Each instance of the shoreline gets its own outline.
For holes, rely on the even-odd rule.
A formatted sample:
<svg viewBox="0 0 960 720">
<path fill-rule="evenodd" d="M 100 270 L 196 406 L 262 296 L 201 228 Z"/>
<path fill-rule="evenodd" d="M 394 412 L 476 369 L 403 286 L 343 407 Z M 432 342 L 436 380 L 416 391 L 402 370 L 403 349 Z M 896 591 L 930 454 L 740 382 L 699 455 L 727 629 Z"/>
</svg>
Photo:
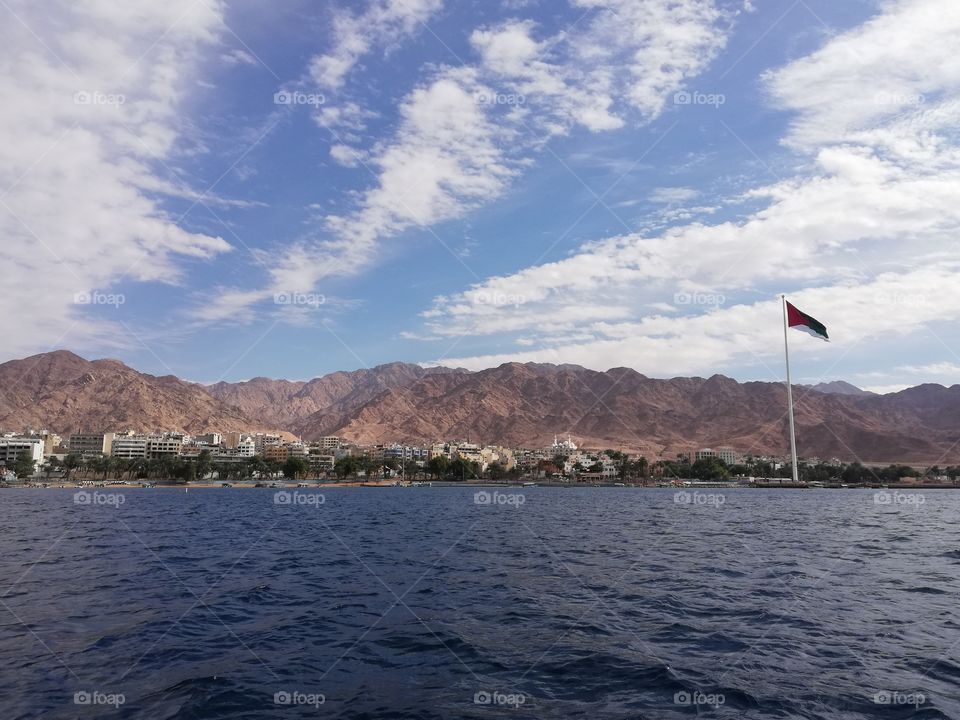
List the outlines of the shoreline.
<svg viewBox="0 0 960 720">
<path fill-rule="evenodd" d="M 371 481 L 316 482 L 305 485 L 292 481 L 271 481 L 269 485 L 261 484 L 258 488 L 255 482 L 236 482 L 225 486 L 219 482 L 194 482 L 186 484 L 165 483 L 160 481 L 148 485 L 115 483 L 99 481 L 82 481 L 89 484 L 67 483 L 0 484 L 0 490 L 32 489 L 105 490 L 275 490 L 307 491 L 344 488 L 403 489 L 445 488 L 472 488 L 509 489 L 556 488 L 570 489 L 583 488 L 606 488 L 617 489 L 694 491 L 705 490 L 884 490 L 960 490 L 960 484 L 908 484 L 898 483 L 844 486 L 836 485 L 813 486 L 789 483 L 735 484 L 700 482 L 693 484 L 582 483 L 534 482 L 529 484 L 483 481 L 416 481 L 421 484 L 406 483 L 401 485 L 392 480 Z"/>
</svg>

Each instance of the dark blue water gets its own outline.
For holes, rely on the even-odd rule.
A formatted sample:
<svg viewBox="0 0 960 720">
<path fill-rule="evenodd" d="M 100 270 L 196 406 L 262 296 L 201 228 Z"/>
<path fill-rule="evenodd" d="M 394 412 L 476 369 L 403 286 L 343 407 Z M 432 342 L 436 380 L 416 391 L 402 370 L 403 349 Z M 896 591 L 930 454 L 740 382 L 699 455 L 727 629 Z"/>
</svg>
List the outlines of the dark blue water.
<svg viewBox="0 0 960 720">
<path fill-rule="evenodd" d="M 135 718 L 668 718 L 698 715 L 716 718 L 960 718 L 960 492 L 924 491 L 922 502 L 875 503 L 873 491 L 726 491 L 722 502 L 677 502 L 669 490 L 514 488 L 499 492 L 523 494 L 523 504 L 474 504 L 474 489 L 327 489 L 324 505 L 274 504 L 274 490 L 112 490 L 123 493 L 123 504 L 74 504 L 72 490 L 0 490 L 0 718 L 130 717 Z"/>
</svg>

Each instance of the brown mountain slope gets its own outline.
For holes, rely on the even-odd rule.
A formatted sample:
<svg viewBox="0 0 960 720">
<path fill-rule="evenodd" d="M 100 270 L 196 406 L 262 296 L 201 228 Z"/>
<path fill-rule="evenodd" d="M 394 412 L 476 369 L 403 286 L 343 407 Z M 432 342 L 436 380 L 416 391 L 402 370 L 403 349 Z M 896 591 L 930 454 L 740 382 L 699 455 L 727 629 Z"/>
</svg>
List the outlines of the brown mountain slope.
<svg viewBox="0 0 960 720">
<path fill-rule="evenodd" d="M 202 386 L 182 381 L 172 376 L 157 377 L 140 373 L 115 360 L 88 361 L 68 351 L 57 351 L 0 364 L 0 427 L 7 429 L 46 428 L 55 432 L 66 433 L 84 430 L 173 430 L 195 432 L 210 430 L 235 430 L 251 428 L 251 422 L 239 410 L 212 397 Z"/>
<path fill-rule="evenodd" d="M 640 450 L 649 456 L 708 446 L 730 445 L 741 452 L 784 454 L 787 450 L 784 388 L 780 383 L 738 382 L 726 377 L 651 379 L 625 367 L 599 372 L 572 365 L 508 364 L 478 372 L 393 363 L 370 369 L 334 373 L 304 383 L 260 378 L 242 383 L 223 383 L 207 388 L 172 377 L 144 375 L 114 360 L 89 361 L 62 350 L 0 365 L 0 428 L 46 427 L 62 433 L 79 430 L 175 430 L 289 429 L 309 439 L 333 433 L 359 443 L 402 441 L 423 442 L 460 438 L 514 446 L 539 447 L 568 432 L 582 445 Z M 795 392 L 799 450 L 803 455 L 872 461 L 960 462 L 960 386 L 923 385 L 890 395 L 826 393 L 797 386 Z"/>
<path fill-rule="evenodd" d="M 423 377 L 406 388 L 384 391 L 354 413 L 323 409 L 295 425 L 296 431 L 306 437 L 337 433 L 362 444 L 395 440 L 422 442 L 445 438 L 467 438 L 518 446 L 544 446 L 557 434 L 571 434 L 583 444 L 595 447 L 620 447 L 654 452 L 729 444 L 742 452 L 782 454 L 787 451 L 784 387 L 779 383 L 742 383 L 719 375 L 708 378 L 650 379 L 630 369 L 616 368 L 603 373 L 570 366 L 519 365 L 513 363 L 474 373 L 462 372 Z M 919 393 L 904 392 L 894 396 L 859 396 L 821 393 L 798 387 L 795 391 L 799 449 L 802 454 L 876 461 L 942 461 L 960 456 L 954 444 L 960 439 L 959 424 L 952 423 L 960 389 L 936 386 L 934 391 Z"/>
<path fill-rule="evenodd" d="M 247 416 L 280 427 L 288 427 L 305 417 L 322 410 L 347 413 L 358 408 L 386 389 L 404 387 L 424 376 L 437 372 L 412 364 L 395 362 L 368 369 L 361 369 L 350 372 L 335 372 L 306 382 L 300 381 L 274 380 L 262 377 L 239 383 L 220 382 L 206 388 L 212 396 L 238 408 Z"/>
</svg>

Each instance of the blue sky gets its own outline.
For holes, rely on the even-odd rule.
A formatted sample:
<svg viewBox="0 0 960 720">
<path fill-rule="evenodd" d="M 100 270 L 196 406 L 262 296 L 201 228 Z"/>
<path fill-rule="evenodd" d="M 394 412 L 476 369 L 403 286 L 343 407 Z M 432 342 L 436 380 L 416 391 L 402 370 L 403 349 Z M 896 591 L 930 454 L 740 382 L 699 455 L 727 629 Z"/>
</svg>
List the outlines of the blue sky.
<svg viewBox="0 0 960 720">
<path fill-rule="evenodd" d="M 3 360 L 65 346 L 89 357 L 114 356 L 142 370 L 208 382 L 262 376 L 300 378 L 398 360 L 480 368 L 511 360 L 576 363 L 599 369 L 626 365 L 652 376 L 727 374 L 742 380 L 782 379 L 781 291 L 829 326 L 832 344 L 792 334 L 795 375 L 801 383 L 841 378 L 882 391 L 925 382 L 954 383 L 960 370 L 958 266 L 960 65 L 949 49 L 960 27 L 960 10 L 949 0 L 830 1 L 824 0 L 576 0 L 291 2 L 266 10 L 262 3 L 181 0 L 111 4 L 89 0 L 38 10 L 27 2 L 10 2 L 0 78 L 5 136 L 0 213 L 7 278 L 0 299 L 11 324 Z"/>
</svg>

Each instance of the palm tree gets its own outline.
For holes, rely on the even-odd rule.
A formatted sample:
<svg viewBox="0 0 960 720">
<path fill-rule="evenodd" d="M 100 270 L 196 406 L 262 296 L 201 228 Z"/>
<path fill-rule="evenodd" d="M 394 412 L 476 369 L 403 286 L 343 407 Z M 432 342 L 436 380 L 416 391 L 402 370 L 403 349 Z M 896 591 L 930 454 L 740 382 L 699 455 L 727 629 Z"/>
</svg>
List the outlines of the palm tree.
<svg viewBox="0 0 960 720">
<path fill-rule="evenodd" d="M 63 479 L 69 479 L 71 472 L 81 464 L 81 459 L 78 455 L 71 453 L 64 458 L 63 465 L 66 471 Z"/>
</svg>

